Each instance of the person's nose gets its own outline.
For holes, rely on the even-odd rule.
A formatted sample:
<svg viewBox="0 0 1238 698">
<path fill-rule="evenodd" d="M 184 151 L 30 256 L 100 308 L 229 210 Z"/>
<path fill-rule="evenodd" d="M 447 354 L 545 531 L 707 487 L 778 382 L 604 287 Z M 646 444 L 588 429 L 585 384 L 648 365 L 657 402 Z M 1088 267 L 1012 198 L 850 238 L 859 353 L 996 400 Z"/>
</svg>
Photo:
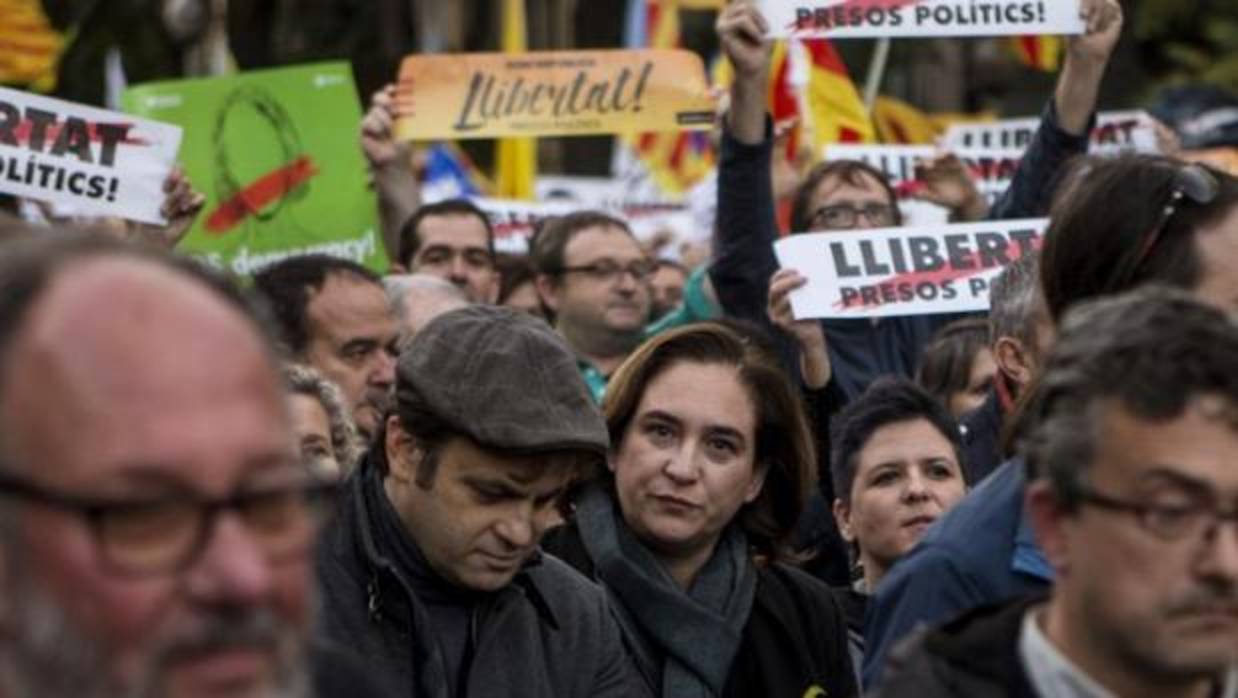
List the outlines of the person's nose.
<svg viewBox="0 0 1238 698">
<path fill-rule="evenodd" d="M 370 385 L 381 388 L 389 388 L 394 385 L 397 356 L 383 347 L 374 352 L 375 356 L 367 379 Z"/>
<path fill-rule="evenodd" d="M 274 585 L 274 575 L 271 563 L 260 543 L 239 515 L 230 511 L 222 511 L 214 521 L 213 529 L 207 533 L 207 538 L 200 556 L 189 569 L 187 587 L 191 595 L 202 603 L 240 607 L 260 605 L 271 593 Z"/>
<path fill-rule="evenodd" d="M 684 485 L 694 482 L 699 476 L 699 468 L 697 462 L 697 452 L 690 444 L 684 443 L 677 448 L 666 453 L 663 471 L 667 477 L 677 484 Z"/>
<path fill-rule="evenodd" d="M 1213 580 L 1231 587 L 1238 585 L 1238 519 L 1231 518 L 1218 522 L 1217 526 L 1206 538 L 1204 542 L 1205 549 L 1201 554 L 1199 569 L 1201 574 Z"/>
<path fill-rule="evenodd" d="M 909 468 L 904 493 L 904 498 L 909 501 L 920 501 L 931 497 L 931 492 L 928 479 L 922 471 L 918 468 Z"/>
<path fill-rule="evenodd" d="M 531 501 L 514 507 L 501 518 L 496 527 L 498 535 L 510 549 L 520 550 L 529 548 L 535 544 L 538 536 L 537 513 L 533 509 Z"/>
</svg>

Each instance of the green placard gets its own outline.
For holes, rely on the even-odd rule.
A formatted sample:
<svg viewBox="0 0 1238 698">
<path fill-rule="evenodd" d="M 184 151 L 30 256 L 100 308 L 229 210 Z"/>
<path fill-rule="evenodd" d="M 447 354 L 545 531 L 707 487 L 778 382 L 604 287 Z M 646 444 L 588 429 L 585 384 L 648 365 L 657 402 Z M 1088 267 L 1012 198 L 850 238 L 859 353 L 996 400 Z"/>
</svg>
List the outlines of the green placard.
<svg viewBox="0 0 1238 698">
<path fill-rule="evenodd" d="M 344 61 L 242 73 L 226 77 L 147 83 L 126 90 L 121 99 L 126 112 L 182 126 L 185 132 L 179 159 L 194 187 L 206 195 L 206 205 L 180 249 L 244 276 L 288 256 L 316 252 L 349 258 L 381 272 L 387 269 L 374 194 L 367 186 L 366 170 L 357 137 L 361 113 L 351 69 Z"/>
</svg>

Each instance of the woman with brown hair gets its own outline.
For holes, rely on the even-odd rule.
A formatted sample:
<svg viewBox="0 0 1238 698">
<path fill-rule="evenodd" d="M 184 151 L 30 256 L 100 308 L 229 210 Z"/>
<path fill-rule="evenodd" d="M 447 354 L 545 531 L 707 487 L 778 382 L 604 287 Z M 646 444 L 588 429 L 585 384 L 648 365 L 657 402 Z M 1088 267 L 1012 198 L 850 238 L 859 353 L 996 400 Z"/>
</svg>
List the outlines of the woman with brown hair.
<svg viewBox="0 0 1238 698">
<path fill-rule="evenodd" d="M 853 695 L 855 691 L 842 611 L 826 586 L 787 563 L 789 539 L 812 484 L 815 469 L 813 439 L 799 397 L 779 364 L 760 339 L 725 323 L 692 324 L 660 335 L 638 348 L 613 375 L 603 407 L 612 443 L 608 477 L 583 489 L 572 523 L 548 537 L 545 546 L 606 587 L 628 643 L 652 692 L 659 696 Z"/>
</svg>

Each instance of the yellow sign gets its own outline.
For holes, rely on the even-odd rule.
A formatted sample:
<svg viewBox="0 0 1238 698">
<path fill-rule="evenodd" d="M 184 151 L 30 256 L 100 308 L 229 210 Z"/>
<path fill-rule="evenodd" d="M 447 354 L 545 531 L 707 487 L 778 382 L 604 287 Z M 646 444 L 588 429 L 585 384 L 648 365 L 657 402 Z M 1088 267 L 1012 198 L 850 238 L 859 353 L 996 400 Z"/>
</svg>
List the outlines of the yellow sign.
<svg viewBox="0 0 1238 698">
<path fill-rule="evenodd" d="M 591 51 L 415 55 L 403 59 L 396 96 L 396 136 L 406 140 L 450 140 L 520 136 L 551 136 L 711 129 L 714 117 L 714 103 L 708 92 L 703 64 L 698 55 L 686 50 L 599 50 Z"/>
</svg>

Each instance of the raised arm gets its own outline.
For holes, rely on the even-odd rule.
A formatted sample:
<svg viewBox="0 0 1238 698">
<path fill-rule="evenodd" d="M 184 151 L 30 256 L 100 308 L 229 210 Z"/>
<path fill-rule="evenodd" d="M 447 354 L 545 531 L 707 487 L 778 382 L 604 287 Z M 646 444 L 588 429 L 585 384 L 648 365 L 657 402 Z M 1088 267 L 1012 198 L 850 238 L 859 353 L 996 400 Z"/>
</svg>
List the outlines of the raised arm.
<svg viewBox="0 0 1238 698">
<path fill-rule="evenodd" d="M 1022 159 L 1009 188 L 992 208 L 988 218 L 996 220 L 1043 216 L 1047 214 L 1054 187 L 1064 164 L 1071 158 L 1087 152 L 1089 133 L 1094 123 L 1100 84 L 1123 25 L 1122 9 L 1117 0 L 1082 0 L 1080 12 L 1086 23 L 1085 33 L 1069 39 L 1064 63 L 1053 98 L 1045 108 L 1040 126 Z"/>
</svg>

